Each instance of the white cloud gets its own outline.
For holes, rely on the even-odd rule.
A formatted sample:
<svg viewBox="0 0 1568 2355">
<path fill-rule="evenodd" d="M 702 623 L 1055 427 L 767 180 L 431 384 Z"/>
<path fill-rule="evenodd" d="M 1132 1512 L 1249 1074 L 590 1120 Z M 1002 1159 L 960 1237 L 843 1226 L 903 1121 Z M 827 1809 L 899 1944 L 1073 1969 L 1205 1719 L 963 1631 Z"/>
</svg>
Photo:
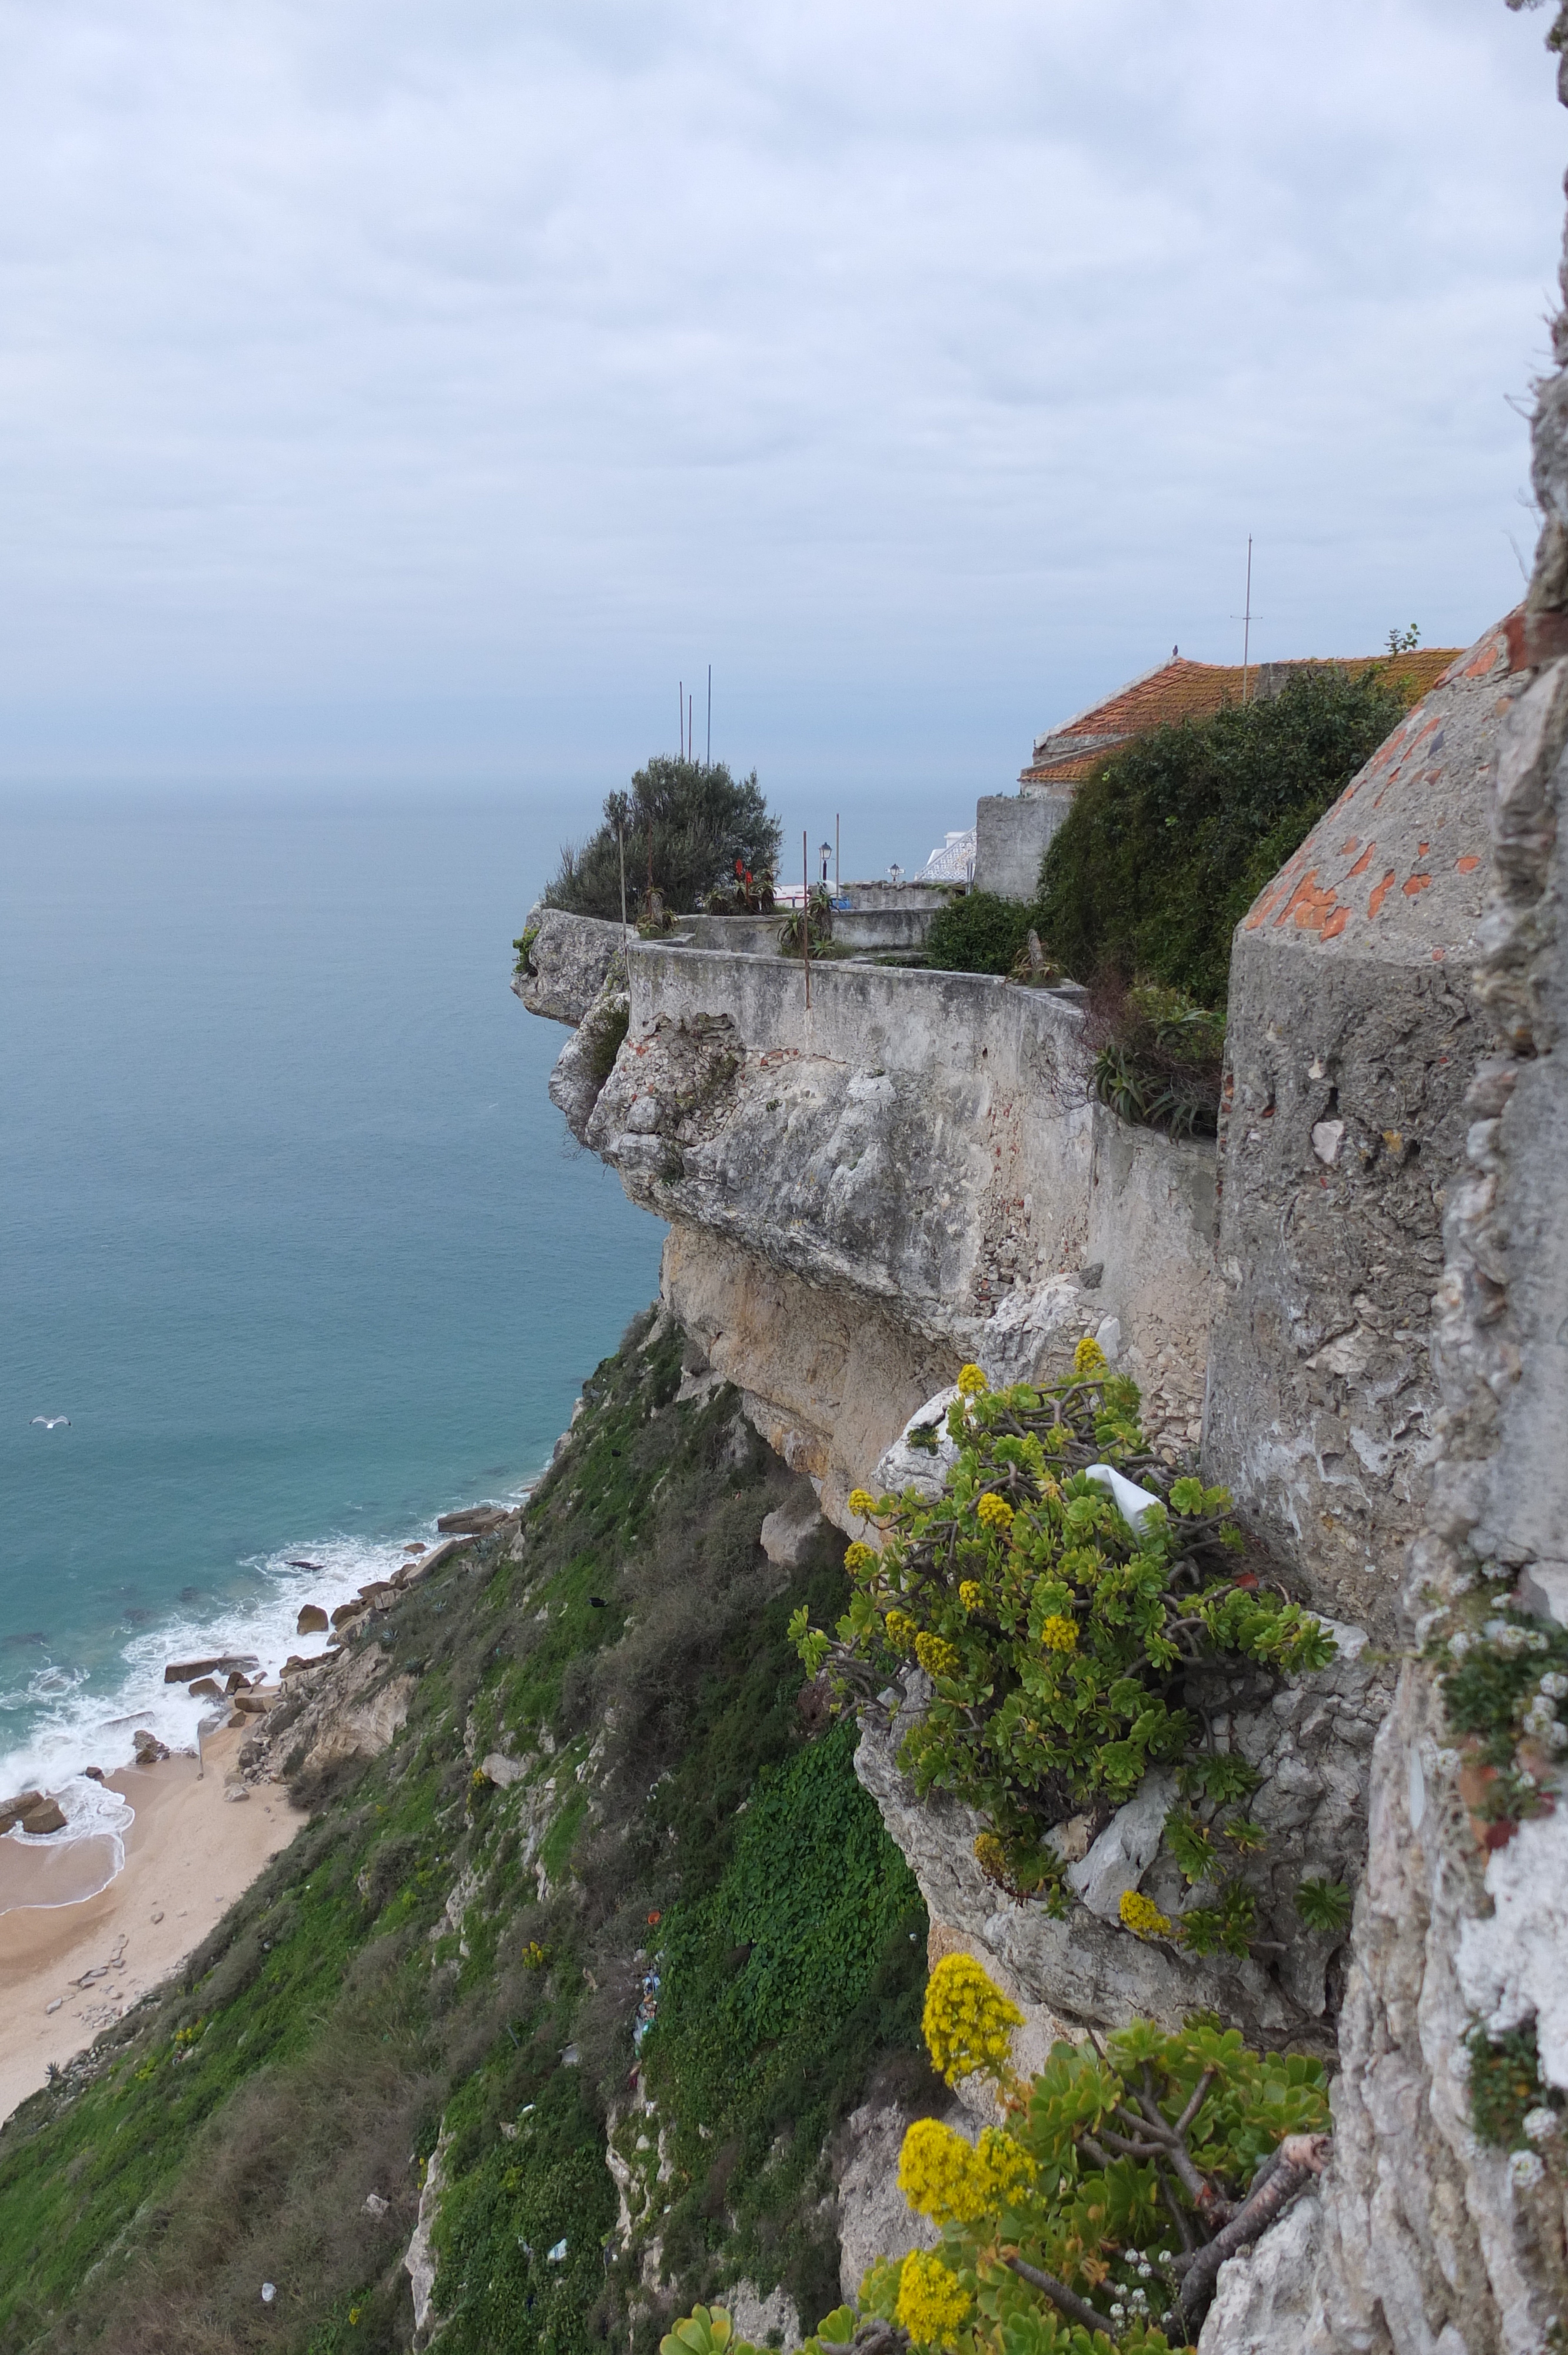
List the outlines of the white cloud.
<svg viewBox="0 0 1568 2355">
<path fill-rule="evenodd" d="M 1309 12 L 1236 0 L 838 0 L 499 5 L 499 0 L 250 0 L 242 11 L 174 0 L 0 0 L 0 690 L 12 716 L 7 773 L 577 775 L 598 789 L 668 737 L 675 677 L 715 661 L 723 749 L 789 792 L 816 775 L 965 796 L 1006 783 L 1034 729 L 1168 651 L 1231 656 L 1246 532 L 1255 533 L 1263 654 L 1364 648 L 1411 618 L 1433 639 L 1471 636 L 1518 593 L 1525 428 L 1508 405 L 1542 358 L 1560 217 L 1561 118 L 1540 28 L 1493 0 L 1320 0 Z"/>
</svg>

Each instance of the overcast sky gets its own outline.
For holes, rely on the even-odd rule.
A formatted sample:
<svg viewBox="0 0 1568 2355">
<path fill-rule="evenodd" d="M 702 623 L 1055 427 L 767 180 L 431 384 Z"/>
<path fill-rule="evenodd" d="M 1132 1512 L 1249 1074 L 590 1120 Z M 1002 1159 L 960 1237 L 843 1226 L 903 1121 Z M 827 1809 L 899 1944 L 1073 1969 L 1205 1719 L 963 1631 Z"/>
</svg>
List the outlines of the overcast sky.
<svg viewBox="0 0 1568 2355">
<path fill-rule="evenodd" d="M 1255 535 L 1256 655 L 1368 651 L 1411 621 L 1430 643 L 1468 641 L 1517 597 L 1532 536 L 1521 403 L 1546 354 L 1566 129 L 1536 16 L 1483 0 L 0 0 L 0 776 L 18 780 L 516 783 L 549 812 L 588 807 L 652 749 L 674 749 L 676 682 L 715 677 L 715 753 L 749 768 L 813 837 L 836 804 L 886 807 L 896 848 L 1012 781 L 1033 732 L 1170 653 L 1237 660 L 1247 533 Z"/>
</svg>

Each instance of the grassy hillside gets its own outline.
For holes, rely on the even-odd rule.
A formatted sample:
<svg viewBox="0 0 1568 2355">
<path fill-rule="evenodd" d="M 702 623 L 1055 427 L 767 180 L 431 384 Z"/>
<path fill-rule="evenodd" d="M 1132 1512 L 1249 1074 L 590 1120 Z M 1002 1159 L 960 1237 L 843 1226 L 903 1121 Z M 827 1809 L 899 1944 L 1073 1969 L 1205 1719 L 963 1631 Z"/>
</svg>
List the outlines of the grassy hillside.
<svg viewBox="0 0 1568 2355">
<path fill-rule="evenodd" d="M 586 1388 L 584 1412 L 510 1548 L 484 1547 L 413 1592 L 359 1638 L 420 1679 L 406 1728 L 386 1754 L 304 1794 L 315 1815 L 172 1985 L 148 1998 L 0 2132 L 0 2348 L 183 2355 L 258 2348 L 326 2355 L 408 2347 L 414 2320 L 403 2264 L 430 2156 L 440 2147 L 437 2298 L 450 2354 L 653 2347 L 665 2319 L 738 2277 L 789 2286 L 808 2324 L 838 2301 L 826 2140 L 890 2055 L 915 2055 L 927 1926 L 914 1883 L 851 1773 L 849 1728 L 808 1738 L 795 1703 L 801 1675 L 784 1630 L 799 1602 L 819 1621 L 842 1606 L 839 1542 L 785 1584 L 762 1557 L 757 1535 L 787 1476 L 738 1417 L 734 1391 L 679 1405 L 681 1336 L 643 1320 Z M 658 1973 L 657 2010 L 634 2082 L 633 2024 L 648 1975 Z M 526 1767 L 503 1790 L 473 1763 L 504 1748 Z M 612 2131 L 629 2186 L 626 2232 L 605 2152 Z"/>
</svg>

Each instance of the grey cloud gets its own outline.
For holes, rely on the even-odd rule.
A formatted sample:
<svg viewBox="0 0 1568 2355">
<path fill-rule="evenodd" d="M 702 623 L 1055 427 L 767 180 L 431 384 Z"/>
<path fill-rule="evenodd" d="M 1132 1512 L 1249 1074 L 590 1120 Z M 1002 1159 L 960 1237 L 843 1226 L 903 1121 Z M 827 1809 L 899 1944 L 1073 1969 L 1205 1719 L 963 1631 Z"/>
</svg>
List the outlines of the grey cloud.
<svg viewBox="0 0 1568 2355">
<path fill-rule="evenodd" d="M 1215 0 L 971 0 L 956 4 L 452 5 L 0 4 L 0 307 L 1 653 L 16 773 L 194 765 L 217 776 L 284 770 L 582 776 L 593 791 L 661 739 L 676 675 L 715 658 L 729 702 L 726 750 L 792 789 L 820 773 L 963 797 L 1005 782 L 1033 729 L 1167 651 L 1230 655 L 1246 531 L 1256 533 L 1263 653 L 1363 647 L 1411 617 L 1433 638 L 1471 635 L 1516 592 L 1524 429 L 1510 408 L 1541 355 L 1558 228 L 1561 130 L 1538 23 L 1487 0 L 1322 0 L 1309 12 Z"/>
</svg>

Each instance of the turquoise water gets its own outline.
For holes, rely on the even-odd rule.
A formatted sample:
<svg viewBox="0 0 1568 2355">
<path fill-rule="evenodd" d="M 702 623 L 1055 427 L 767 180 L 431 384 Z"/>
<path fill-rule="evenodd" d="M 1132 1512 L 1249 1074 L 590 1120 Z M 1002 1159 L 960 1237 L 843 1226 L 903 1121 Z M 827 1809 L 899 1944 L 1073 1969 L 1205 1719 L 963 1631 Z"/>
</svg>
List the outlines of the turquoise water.
<svg viewBox="0 0 1568 2355">
<path fill-rule="evenodd" d="M 569 1137 L 545 1089 L 564 1030 L 528 1017 L 510 991 L 511 940 L 556 852 L 524 805 L 498 800 L 239 804 L 151 795 L 0 801 L 0 1790 L 129 1757 L 133 1723 L 189 1740 L 198 1707 L 161 1683 L 164 1661 L 210 1648 L 285 1655 L 302 1599 L 340 1600 L 455 1505 L 514 1495 L 546 1460 L 582 1379 L 655 1289 L 662 1231 Z"/>
</svg>

